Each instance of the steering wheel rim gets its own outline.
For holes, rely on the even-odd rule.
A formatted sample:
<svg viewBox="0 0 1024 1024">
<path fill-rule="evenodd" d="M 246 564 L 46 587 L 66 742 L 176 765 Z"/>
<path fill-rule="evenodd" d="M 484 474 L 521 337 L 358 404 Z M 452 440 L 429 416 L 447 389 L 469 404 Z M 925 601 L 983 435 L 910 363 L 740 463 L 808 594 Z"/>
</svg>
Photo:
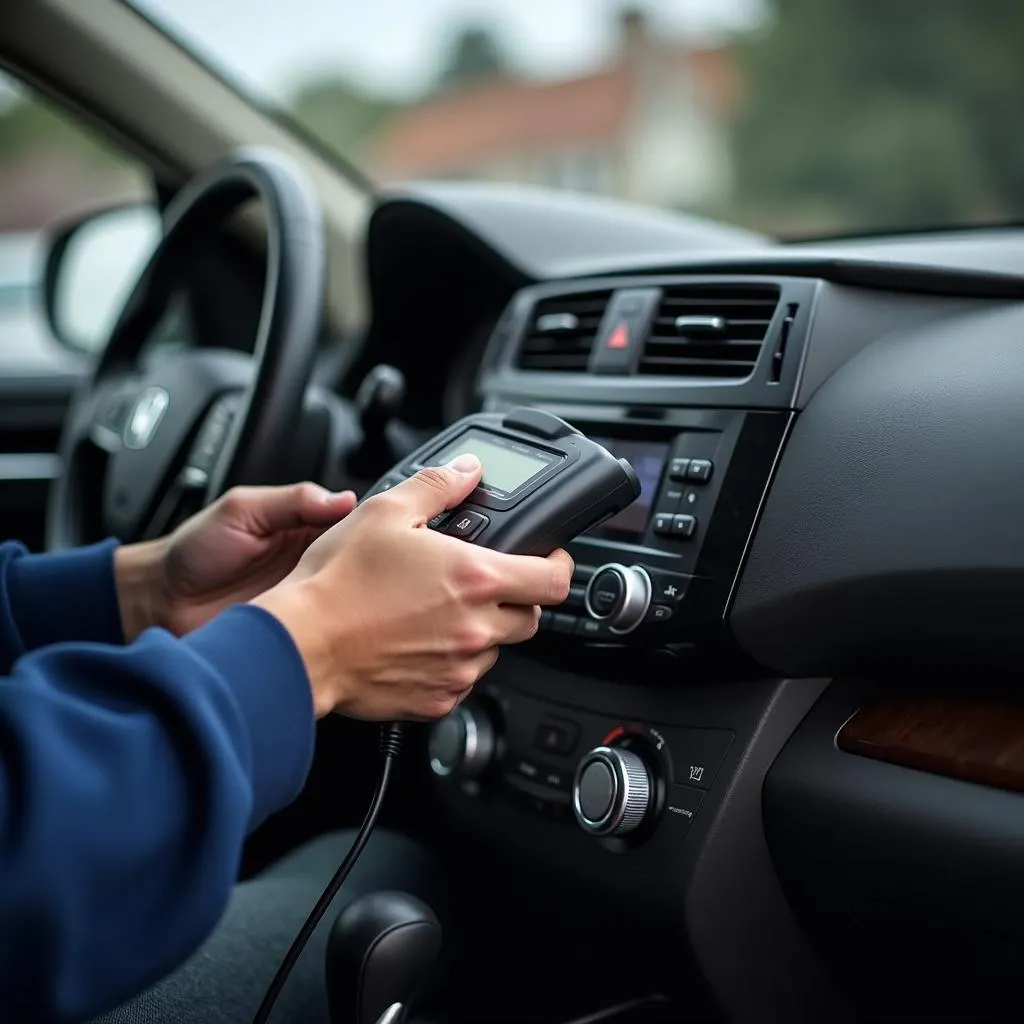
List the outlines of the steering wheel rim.
<svg viewBox="0 0 1024 1024">
<path fill-rule="evenodd" d="M 47 548 L 58 549 L 113 535 L 125 542 L 155 535 L 169 528 L 187 498 L 210 502 L 233 485 L 277 480 L 283 454 L 298 422 L 314 365 L 324 310 L 326 261 L 323 215 L 316 191 L 299 167 L 277 154 L 248 151 L 218 164 L 186 185 L 166 208 L 162 238 L 126 302 L 104 352 L 69 404 L 59 448 L 62 470 L 51 490 L 47 519 Z M 255 346 L 251 356 L 226 350 L 189 348 L 171 351 L 154 360 L 141 359 L 144 347 L 168 309 L 179 268 L 214 223 L 219 225 L 252 198 L 261 201 L 267 217 L 267 271 Z"/>
</svg>

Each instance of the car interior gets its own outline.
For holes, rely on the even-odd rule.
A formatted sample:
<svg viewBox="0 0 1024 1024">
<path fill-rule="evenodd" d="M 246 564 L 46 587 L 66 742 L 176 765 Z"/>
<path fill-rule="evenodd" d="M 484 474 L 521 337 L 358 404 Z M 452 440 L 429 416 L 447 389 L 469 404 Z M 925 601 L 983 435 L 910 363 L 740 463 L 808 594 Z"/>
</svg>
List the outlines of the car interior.
<svg viewBox="0 0 1024 1024">
<path fill-rule="evenodd" d="M 412 451 L 464 415 L 527 407 L 559 416 L 636 468 L 643 492 L 628 509 L 573 541 L 574 583 L 566 604 L 545 611 L 536 638 L 504 652 L 469 700 L 441 722 L 411 727 L 377 828 L 413 838 L 445 865 L 444 970 L 430 1009 L 440 1021 L 828 1021 L 1021 1019 L 1024 878 L 1024 707 L 1019 700 L 1024 572 L 1024 227 L 980 226 L 799 241 L 613 198 L 481 180 L 425 180 L 377 185 L 238 89 L 147 17 L 121 0 L 8 0 L 0 24 L 0 62 L 6 72 L 126 152 L 146 170 L 149 197 L 139 203 L 80 211 L 48 230 L 41 302 L 69 361 L 45 373 L 0 373 L 0 533 L 39 549 L 160 535 L 236 482 L 314 480 L 361 494 Z M 319 724 L 315 765 L 301 798 L 250 837 L 241 877 L 252 878 L 315 835 L 359 825 L 379 773 L 377 729 L 334 717 Z M 126 233 L 146 241 L 136 262 L 115 261 L 109 311 L 75 309 L 102 287 L 85 263 Z M 105 335 L 88 353 L 89 323 Z"/>
</svg>

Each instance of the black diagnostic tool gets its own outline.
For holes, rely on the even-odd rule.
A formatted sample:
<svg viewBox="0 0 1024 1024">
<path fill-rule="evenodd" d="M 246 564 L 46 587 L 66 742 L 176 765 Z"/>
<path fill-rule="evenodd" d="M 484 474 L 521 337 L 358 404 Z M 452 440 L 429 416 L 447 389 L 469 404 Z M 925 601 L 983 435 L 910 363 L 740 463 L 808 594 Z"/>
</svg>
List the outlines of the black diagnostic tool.
<svg viewBox="0 0 1024 1024">
<path fill-rule="evenodd" d="M 376 483 L 365 497 L 385 491 L 424 467 L 445 465 L 462 453 L 477 455 L 483 466 L 483 480 L 463 504 L 432 519 L 429 528 L 502 552 L 529 555 L 546 555 L 630 505 L 640 495 L 640 482 L 632 466 L 554 415 L 530 408 L 517 408 L 505 413 L 481 413 L 461 419 L 411 455 Z"/>
</svg>

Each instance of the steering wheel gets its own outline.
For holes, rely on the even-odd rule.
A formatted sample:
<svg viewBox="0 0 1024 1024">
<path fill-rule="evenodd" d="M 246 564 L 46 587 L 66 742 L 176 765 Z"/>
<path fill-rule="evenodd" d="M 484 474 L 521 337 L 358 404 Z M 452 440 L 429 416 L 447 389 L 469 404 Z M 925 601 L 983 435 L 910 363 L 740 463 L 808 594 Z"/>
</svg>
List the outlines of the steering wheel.
<svg viewBox="0 0 1024 1024">
<path fill-rule="evenodd" d="M 73 546 L 111 535 L 127 541 L 159 535 L 173 525 L 189 506 L 209 502 L 234 484 L 274 481 L 299 419 L 318 344 L 325 293 L 325 247 L 322 209 L 315 191 L 298 167 L 270 153 L 247 153 L 218 165 L 186 185 L 165 210 L 163 237 L 134 288 L 91 375 L 74 394 L 64 424 L 59 450 L 63 468 L 51 491 L 47 522 L 47 546 L 51 549 Z M 159 348 L 148 358 L 143 351 L 167 310 L 181 269 L 207 234 L 251 199 L 260 199 L 268 220 L 266 281 L 253 355 L 212 348 Z"/>
</svg>

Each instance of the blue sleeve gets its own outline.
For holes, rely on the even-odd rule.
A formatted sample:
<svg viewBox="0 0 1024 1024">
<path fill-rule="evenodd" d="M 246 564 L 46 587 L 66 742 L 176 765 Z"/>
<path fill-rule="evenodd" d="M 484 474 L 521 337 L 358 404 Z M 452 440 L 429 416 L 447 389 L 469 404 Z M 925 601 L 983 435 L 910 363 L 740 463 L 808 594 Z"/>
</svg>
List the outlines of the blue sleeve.
<svg viewBox="0 0 1024 1024">
<path fill-rule="evenodd" d="M 24 653 L 46 645 L 69 640 L 119 644 L 124 640 L 114 574 L 114 540 L 97 545 L 42 555 L 30 555 L 19 543 L 0 544 L 0 674 L 7 672 L 15 660 Z"/>
<path fill-rule="evenodd" d="M 251 606 L 236 606 L 181 641 L 153 628 L 129 646 L 71 643 L 50 646 L 21 657 L 0 682 L 0 1007 L 17 1008 L 17 1019 L 62 1022 L 92 1018 L 144 989 L 181 964 L 212 930 L 224 909 L 237 874 L 244 836 L 268 814 L 292 801 L 303 785 L 312 757 L 314 721 L 311 693 L 302 661 L 287 631 L 270 614 Z"/>
</svg>

